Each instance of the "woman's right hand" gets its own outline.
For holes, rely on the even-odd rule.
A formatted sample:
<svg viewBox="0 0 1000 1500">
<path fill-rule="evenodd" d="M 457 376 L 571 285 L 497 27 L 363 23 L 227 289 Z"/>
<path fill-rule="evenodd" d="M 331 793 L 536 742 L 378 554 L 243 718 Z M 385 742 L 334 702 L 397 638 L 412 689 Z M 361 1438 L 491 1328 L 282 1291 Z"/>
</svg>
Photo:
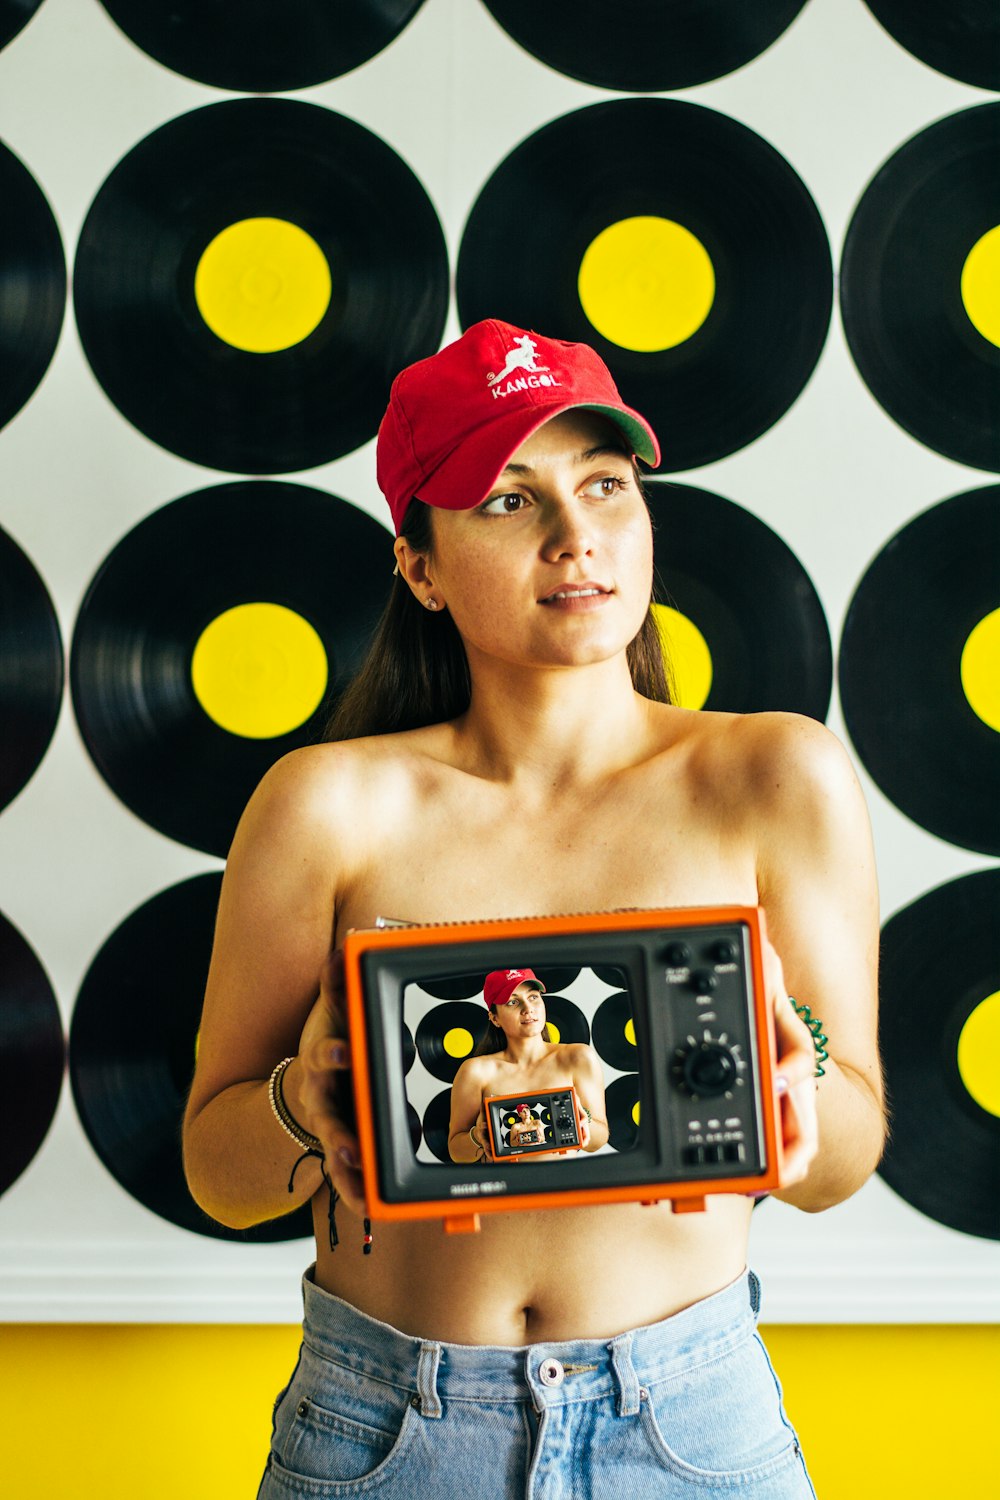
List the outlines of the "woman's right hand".
<svg viewBox="0 0 1000 1500">
<path fill-rule="evenodd" d="M 343 955 L 339 949 L 332 952 L 322 970 L 319 995 L 303 1026 L 298 1049 L 297 1108 L 287 1101 L 296 1119 L 307 1132 L 318 1137 L 323 1146 L 326 1172 L 347 1207 L 362 1216 L 365 1210 L 358 1141 L 353 1125 L 350 1076 L 351 1063 L 345 1000 Z"/>
<path fill-rule="evenodd" d="M 476 1139 L 481 1143 L 482 1154 L 480 1159 L 487 1162 L 493 1162 L 494 1158 L 490 1149 L 490 1139 L 488 1130 L 484 1102 L 474 1126 Z"/>
</svg>

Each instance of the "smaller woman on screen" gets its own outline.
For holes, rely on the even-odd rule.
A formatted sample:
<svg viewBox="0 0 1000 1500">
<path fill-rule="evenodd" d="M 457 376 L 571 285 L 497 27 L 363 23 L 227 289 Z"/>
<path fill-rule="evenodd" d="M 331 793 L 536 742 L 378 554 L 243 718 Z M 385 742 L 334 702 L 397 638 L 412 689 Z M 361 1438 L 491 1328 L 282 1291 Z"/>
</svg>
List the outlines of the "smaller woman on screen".
<svg viewBox="0 0 1000 1500">
<path fill-rule="evenodd" d="M 484 999 L 490 1015 L 487 1030 L 474 1051 L 459 1068 L 452 1089 L 449 1147 L 450 1158 L 457 1162 L 492 1161 L 483 1099 L 490 1097 L 533 1093 L 574 1087 L 583 1115 L 581 1123 L 581 1148 L 596 1152 L 609 1138 L 602 1069 L 595 1052 L 588 1044 L 555 1042 L 547 1023 L 543 985 L 531 969 L 509 969 L 490 972 L 484 983 Z M 532 1160 L 549 1159 L 549 1153 L 533 1153 Z"/>
</svg>

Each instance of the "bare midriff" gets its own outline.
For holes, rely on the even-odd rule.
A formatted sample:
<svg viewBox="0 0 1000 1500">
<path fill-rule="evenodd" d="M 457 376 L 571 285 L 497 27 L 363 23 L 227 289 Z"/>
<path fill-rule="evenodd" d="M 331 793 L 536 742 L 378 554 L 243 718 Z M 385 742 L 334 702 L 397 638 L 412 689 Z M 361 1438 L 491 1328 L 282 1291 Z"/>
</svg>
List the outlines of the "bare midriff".
<svg viewBox="0 0 1000 1500">
<path fill-rule="evenodd" d="M 362 1255 L 363 1224 L 338 1204 L 337 1221 L 340 1244 L 333 1253 L 328 1249 L 327 1194 L 323 1188 L 314 1203 L 318 1251 L 316 1283 L 370 1315 L 414 1336 L 456 1343 L 509 1346 L 584 1338 L 608 1338 L 628 1329 L 661 1320 L 733 1282 L 745 1265 L 750 1203 L 742 1197 L 709 1197 L 705 1213 L 675 1215 L 668 1203 L 614 1205 L 482 1215 L 478 1234 L 447 1234 L 439 1220 L 373 1225 L 374 1243 L 370 1256 Z"/>
</svg>

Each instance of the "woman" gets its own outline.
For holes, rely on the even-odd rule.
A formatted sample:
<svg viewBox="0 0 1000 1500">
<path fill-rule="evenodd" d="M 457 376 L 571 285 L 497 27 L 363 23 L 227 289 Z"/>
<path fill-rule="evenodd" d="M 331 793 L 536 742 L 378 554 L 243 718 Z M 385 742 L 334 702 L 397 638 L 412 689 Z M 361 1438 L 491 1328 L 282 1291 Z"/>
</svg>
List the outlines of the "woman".
<svg viewBox="0 0 1000 1500">
<path fill-rule="evenodd" d="M 595 1151 L 608 1142 L 609 1132 L 605 1112 L 603 1077 L 599 1060 L 591 1047 L 581 1043 L 555 1043 L 550 1036 L 543 998 L 544 986 L 530 969 L 491 971 L 484 982 L 484 998 L 489 1014 L 488 1029 L 473 1053 L 460 1067 L 453 1083 L 449 1131 L 449 1152 L 453 1161 L 492 1160 L 484 1101 L 490 1096 L 506 1096 L 574 1087 L 581 1111 L 580 1138 L 582 1149 Z M 523 1104 L 508 1136 L 511 1147 L 537 1143 L 540 1120 Z M 549 1159 L 556 1153 L 532 1152 L 532 1160 Z"/>
<path fill-rule="evenodd" d="M 395 523 L 397 576 L 383 629 L 328 742 L 287 756 L 264 777 L 237 830 L 223 887 L 184 1142 L 190 1191 L 211 1216 L 239 1228 L 313 1200 L 317 1262 L 304 1278 L 305 1334 L 297 1372 L 279 1403 L 262 1496 L 463 1494 L 472 1480 L 492 1496 L 732 1494 L 770 1500 L 813 1493 L 754 1324 L 758 1288 L 745 1263 L 752 1203 L 736 1194 L 711 1196 L 704 1214 L 631 1203 L 484 1217 L 480 1234 L 445 1236 L 436 1222 L 377 1225 L 376 1253 L 365 1255 L 356 1139 L 335 1108 L 348 1057 L 331 946 L 385 912 L 427 921 L 675 905 L 762 904 L 767 918 L 766 981 L 776 1023 L 784 1153 L 780 1198 L 809 1212 L 843 1201 L 869 1177 L 885 1132 L 876 1043 L 877 897 L 866 809 L 845 753 L 823 726 L 793 715 L 692 713 L 668 702 L 650 608 L 654 549 L 636 461 L 660 461 L 652 429 L 622 402 L 596 353 L 491 320 L 397 377 L 379 435 L 377 471 Z M 817 1086 L 813 1038 L 789 1004 L 789 989 L 823 1018 L 831 1057 Z M 330 1249 L 325 1173 L 338 1194 L 339 1249 Z M 302 1155 L 310 1136 L 325 1160 Z"/>
</svg>

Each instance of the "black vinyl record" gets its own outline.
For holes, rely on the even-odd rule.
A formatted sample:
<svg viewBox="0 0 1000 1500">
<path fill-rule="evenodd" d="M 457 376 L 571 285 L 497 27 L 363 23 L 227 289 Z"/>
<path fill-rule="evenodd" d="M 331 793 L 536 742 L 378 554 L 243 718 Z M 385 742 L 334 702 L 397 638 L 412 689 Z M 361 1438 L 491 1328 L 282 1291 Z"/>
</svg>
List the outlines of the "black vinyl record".
<svg viewBox="0 0 1000 1500">
<path fill-rule="evenodd" d="M 635 1072 L 638 1066 L 636 1045 L 631 1004 L 627 993 L 619 992 L 609 996 L 600 1005 L 593 1018 L 593 1045 L 601 1059 L 620 1072 Z"/>
<path fill-rule="evenodd" d="M 0 809 L 6 806 L 21 791 L 39 765 L 52 738 L 62 698 L 64 666 L 61 636 L 53 604 L 42 580 L 29 559 L 6 532 L 0 529 L 0 720 L 4 726 L 0 742 Z"/>
<path fill-rule="evenodd" d="M 424 1066 L 438 1080 L 451 1084 L 461 1066 L 484 1035 L 490 1022 L 488 1012 L 484 1004 L 477 1005 L 463 1001 L 445 1002 L 429 1011 L 418 1025 L 415 1039 L 417 1052 Z M 463 1046 L 458 1055 L 446 1049 L 446 1038 L 453 1032 L 459 1033 L 468 1047 Z"/>
<path fill-rule="evenodd" d="M 22 29 L 33 16 L 41 4 L 41 0 L 0 0 L 0 50 L 8 44 Z"/>
<path fill-rule="evenodd" d="M 189 879 L 156 895 L 128 916 L 98 951 L 81 985 L 71 1023 L 69 1049 L 71 1087 L 80 1121 L 97 1155 L 118 1183 L 145 1208 L 179 1227 L 217 1239 L 258 1242 L 280 1241 L 312 1235 L 312 1219 L 307 1205 L 284 1217 L 243 1230 L 231 1230 L 209 1218 L 192 1200 L 184 1179 L 181 1149 L 182 1118 L 194 1070 L 197 1040 L 222 876 L 212 872 Z"/>
<path fill-rule="evenodd" d="M 920 514 L 891 539 L 868 567 L 849 605 L 840 646 L 839 681 L 844 718 L 852 743 L 870 775 L 896 807 L 926 830 L 947 841 L 981 853 L 1000 855 L 1000 716 L 986 704 L 977 712 L 977 686 L 991 702 L 997 698 L 997 626 L 978 664 L 970 655 L 977 627 L 992 624 L 1000 607 L 1000 484 L 956 495 Z"/>
<path fill-rule="evenodd" d="M 62 1025 L 55 995 L 40 961 L 23 935 L 0 913 L 0 1066 L 4 1080 L 4 1127 L 0 1134 L 0 1195 L 11 1186 L 37 1154 L 52 1123 L 60 1096 L 65 1066 L 65 1045 Z"/>
<path fill-rule="evenodd" d="M 452 1091 L 450 1087 L 437 1094 L 425 1110 L 422 1125 L 423 1139 L 426 1146 L 437 1160 L 448 1165 L 453 1165 L 448 1147 Z"/>
<path fill-rule="evenodd" d="M 590 343 L 609 365 L 625 402 L 640 411 L 659 432 L 667 469 L 682 470 L 703 465 L 744 447 L 779 420 L 803 389 L 824 346 L 832 305 L 832 264 L 826 231 L 811 195 L 787 161 L 758 135 L 723 114 L 686 102 L 648 98 L 601 103 L 564 115 L 523 141 L 499 166 L 480 193 L 463 232 L 455 285 L 463 328 L 490 316 L 554 337 Z M 580 269 L 599 237 L 613 227 L 651 221 L 696 242 L 713 278 L 710 308 L 696 329 L 669 348 L 646 350 L 610 341 L 585 312 L 580 289 Z M 670 271 L 655 260 L 641 265 L 641 280 L 671 295 Z M 627 285 L 636 268 L 625 257 L 618 280 Z"/>
<path fill-rule="evenodd" d="M 442 976 L 421 977 L 419 981 L 419 988 L 427 994 L 438 999 L 454 1001 L 482 998 L 484 976 L 481 970 L 464 974 L 449 974 Z"/>
<path fill-rule="evenodd" d="M 638 1139 L 639 1125 L 637 1118 L 639 1099 L 639 1074 L 625 1074 L 610 1083 L 606 1089 L 605 1098 L 609 1128 L 609 1143 L 614 1150 L 619 1152 L 631 1149 Z"/>
<path fill-rule="evenodd" d="M 288 482 L 242 481 L 190 494 L 155 511 L 123 538 L 105 560 L 87 591 L 76 622 L 70 660 L 71 691 L 78 723 L 89 752 L 113 791 L 141 818 L 171 838 L 224 857 L 243 807 L 267 768 L 289 750 L 320 740 L 331 702 L 360 663 L 391 582 L 391 549 L 387 533 L 369 516 L 337 497 Z M 229 610 L 261 601 L 289 611 L 319 638 L 328 666 L 327 692 L 309 717 L 286 732 L 259 739 L 230 731 L 208 713 L 195 691 L 191 661 L 207 627 Z"/>
<path fill-rule="evenodd" d="M 959 1062 L 964 1033 L 970 1018 L 984 1002 L 994 1008 L 990 1033 L 994 1044 L 988 1057 L 971 1058 L 979 1076 L 996 1077 L 996 1011 L 1000 1009 L 1000 869 L 963 876 L 930 892 L 894 915 L 883 930 L 880 976 L 881 1007 L 880 1042 L 892 1117 L 888 1147 L 878 1170 L 887 1183 L 913 1207 L 948 1227 L 985 1238 L 1000 1239 L 1000 1092 L 995 1089 L 985 1105 L 971 1093 Z"/>
<path fill-rule="evenodd" d="M 586 1017 L 580 1007 L 560 994 L 547 992 L 543 997 L 546 1013 L 546 1023 L 551 1022 L 558 1035 L 559 1044 L 590 1043 L 590 1027 Z"/>
<path fill-rule="evenodd" d="M 101 0 L 114 21 L 144 51 L 171 70 L 204 83 L 245 93 L 262 93 L 300 89 L 341 76 L 380 53 L 407 25 L 424 0 L 285 0 L 277 13 L 273 0 L 171 0 L 170 5 L 150 4 L 148 0 Z"/>
<path fill-rule="evenodd" d="M 584 82 L 616 90 L 650 93 L 678 90 L 724 76 L 757 57 L 776 40 L 803 8 L 805 0 L 732 0 L 674 0 L 667 6 L 660 0 L 590 0 L 584 7 L 576 0 L 484 0 L 497 22 L 525 49 L 556 70 Z"/>
<path fill-rule="evenodd" d="M 542 966 L 529 964 L 538 979 L 545 988 L 546 992 L 550 993 L 567 988 L 576 980 L 581 971 L 579 966 L 575 967 L 566 965 L 558 966 Z"/>
<path fill-rule="evenodd" d="M 412 1032 L 404 1022 L 402 1028 L 402 1042 L 403 1070 L 404 1076 L 410 1072 L 416 1059 L 416 1048 Z"/>
<path fill-rule="evenodd" d="M 1000 91 L 1000 9 L 995 0 L 866 0 L 866 4 L 880 23 L 906 50 L 940 72 L 972 85 Z"/>
<path fill-rule="evenodd" d="M 66 270 L 61 238 L 53 213 L 40 187 L 23 163 L 0 141 L 0 204 L 4 205 L 0 227 L 0 429 L 18 413 L 37 388 L 50 363 L 58 341 L 66 306 Z"/>
<path fill-rule="evenodd" d="M 130 422 L 162 447 L 205 466 L 255 475 L 292 472 L 340 457 L 375 436 L 395 373 L 438 348 L 448 301 L 448 264 L 441 225 L 422 185 L 390 147 L 362 126 L 327 109 L 297 101 L 253 98 L 230 101 L 193 111 L 157 129 L 124 157 L 100 189 L 84 222 L 75 263 L 74 298 L 80 335 L 88 360 L 106 393 Z M 328 302 L 310 332 L 306 323 L 288 346 L 254 353 L 210 328 L 195 292 L 199 272 L 222 233 L 261 223 L 277 225 L 311 247 L 310 252 L 326 269 Z M 300 284 L 283 262 L 256 264 L 252 258 L 231 284 L 237 309 L 297 295 Z"/>
<path fill-rule="evenodd" d="M 1000 470 L 1000 319 L 996 314 L 996 285 L 1000 253 L 995 241 L 1000 209 L 1000 104 L 988 104 L 955 113 L 913 136 L 886 161 L 865 190 L 849 224 L 842 257 L 840 297 L 846 339 L 863 380 L 892 419 L 921 443 L 960 463 L 991 471 Z M 985 268 L 981 291 L 967 280 L 972 256 L 991 236 L 992 245 L 981 259 Z"/>
<path fill-rule="evenodd" d="M 418 1113 L 411 1103 L 407 1102 L 407 1123 L 414 1156 L 418 1152 L 423 1136 L 422 1124 Z"/>
<path fill-rule="evenodd" d="M 825 613 L 808 573 L 782 538 L 758 518 L 735 503 L 704 489 L 653 480 L 645 483 L 655 524 L 654 561 L 664 599 L 697 626 L 710 652 L 712 672 L 711 685 L 703 708 L 728 712 L 787 711 L 825 721 L 832 688 L 832 648 Z"/>
</svg>

